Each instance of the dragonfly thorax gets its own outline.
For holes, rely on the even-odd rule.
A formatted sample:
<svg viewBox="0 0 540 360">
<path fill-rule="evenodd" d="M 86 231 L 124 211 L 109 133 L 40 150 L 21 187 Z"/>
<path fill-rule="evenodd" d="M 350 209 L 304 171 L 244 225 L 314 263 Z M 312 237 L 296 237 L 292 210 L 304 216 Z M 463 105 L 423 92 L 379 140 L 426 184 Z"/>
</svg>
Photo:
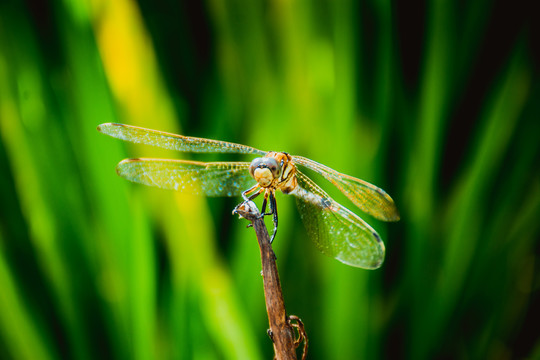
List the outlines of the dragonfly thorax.
<svg viewBox="0 0 540 360">
<path fill-rule="evenodd" d="M 261 187 L 279 189 L 286 193 L 291 192 L 296 185 L 294 175 L 296 170 L 294 165 L 291 161 L 291 157 L 288 153 L 269 152 L 266 156 L 254 159 L 251 163 L 249 169 L 251 175 Z"/>
</svg>

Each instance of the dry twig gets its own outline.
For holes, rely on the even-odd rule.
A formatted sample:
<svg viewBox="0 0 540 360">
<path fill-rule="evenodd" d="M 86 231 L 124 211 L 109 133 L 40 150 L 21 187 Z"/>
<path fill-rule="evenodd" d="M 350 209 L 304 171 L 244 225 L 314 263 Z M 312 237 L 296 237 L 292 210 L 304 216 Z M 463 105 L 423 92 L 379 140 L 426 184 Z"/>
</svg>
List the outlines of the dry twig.
<svg viewBox="0 0 540 360">
<path fill-rule="evenodd" d="M 264 220 L 255 204 L 251 201 L 247 201 L 237 206 L 233 212 L 250 221 L 256 233 L 261 253 L 262 271 L 267 312 L 270 326 L 269 333 L 274 345 L 275 357 L 279 360 L 297 359 L 296 352 L 296 348 L 301 340 L 295 340 L 294 332 L 292 327 L 297 325 L 291 325 L 289 316 L 287 317 L 278 273 L 276 263 L 276 258 L 271 246 L 268 231 L 265 225 Z M 305 337 L 305 332 L 299 330 L 299 337 Z M 306 350 L 307 344 L 307 338 L 303 349 Z M 296 320 L 297 316 L 292 319 Z"/>
</svg>

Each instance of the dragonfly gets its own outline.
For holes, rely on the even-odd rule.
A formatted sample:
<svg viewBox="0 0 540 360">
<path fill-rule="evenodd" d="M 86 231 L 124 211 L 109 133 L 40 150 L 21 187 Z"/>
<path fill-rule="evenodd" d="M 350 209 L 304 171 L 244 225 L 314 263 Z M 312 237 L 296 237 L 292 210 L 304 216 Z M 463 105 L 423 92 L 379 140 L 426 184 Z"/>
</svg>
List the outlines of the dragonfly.
<svg viewBox="0 0 540 360">
<path fill-rule="evenodd" d="M 96 127 L 99 132 L 124 141 L 154 146 L 165 149 L 195 153 L 229 153 L 257 155 L 251 162 L 204 162 L 175 159 L 143 158 L 123 159 L 116 167 L 118 175 L 133 182 L 165 189 L 181 191 L 192 194 L 212 197 L 223 196 L 233 197 L 240 196 L 246 201 L 250 201 L 262 194 L 261 216 L 267 215 L 272 216 L 274 228 L 271 241 L 275 238 L 278 226 L 278 215 L 275 194 L 277 190 L 295 197 L 300 216 L 310 237 L 320 252 L 350 266 L 368 269 L 375 269 L 381 266 L 385 255 L 385 246 L 377 232 L 360 217 L 333 199 L 317 184 L 298 168 L 302 167 L 319 174 L 337 188 L 360 210 L 382 221 L 398 221 L 400 216 L 394 201 L 384 190 L 363 180 L 340 173 L 324 165 L 304 157 L 292 155 L 285 152 L 264 151 L 245 145 L 224 141 L 186 136 L 117 123 L 105 123 Z M 266 212 L 267 203 L 271 211 Z"/>
</svg>

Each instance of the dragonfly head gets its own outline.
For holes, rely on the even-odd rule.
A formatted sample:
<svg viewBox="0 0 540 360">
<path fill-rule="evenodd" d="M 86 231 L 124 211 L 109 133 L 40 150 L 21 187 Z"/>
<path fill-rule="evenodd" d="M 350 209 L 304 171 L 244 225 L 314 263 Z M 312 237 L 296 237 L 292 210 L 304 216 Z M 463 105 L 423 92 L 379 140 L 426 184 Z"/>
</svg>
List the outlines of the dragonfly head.
<svg viewBox="0 0 540 360">
<path fill-rule="evenodd" d="M 251 175 L 257 182 L 260 186 L 265 188 L 271 186 L 275 179 L 278 178 L 281 172 L 281 166 L 274 158 L 268 157 L 261 157 L 253 160 L 250 165 L 249 170 Z"/>
</svg>

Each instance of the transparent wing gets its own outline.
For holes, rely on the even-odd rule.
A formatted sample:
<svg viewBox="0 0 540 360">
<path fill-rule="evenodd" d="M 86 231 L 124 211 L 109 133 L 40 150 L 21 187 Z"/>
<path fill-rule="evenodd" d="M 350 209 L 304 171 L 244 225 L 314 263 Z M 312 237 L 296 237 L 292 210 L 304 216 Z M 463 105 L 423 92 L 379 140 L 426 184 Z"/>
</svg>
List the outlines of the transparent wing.
<svg viewBox="0 0 540 360">
<path fill-rule="evenodd" d="M 97 130 L 102 133 L 123 140 L 135 143 L 150 145 L 166 149 L 184 152 L 211 153 L 237 153 L 265 155 L 266 152 L 244 145 L 229 142 L 185 136 L 148 129 L 129 125 L 113 123 L 106 123 L 98 126 Z"/>
<path fill-rule="evenodd" d="M 304 157 L 298 156 L 293 156 L 293 161 L 314 171 L 320 174 L 334 185 L 358 207 L 364 212 L 380 220 L 387 221 L 398 221 L 400 217 L 399 213 L 391 197 L 383 190 L 365 181 L 338 172 L 326 166 Z"/>
<path fill-rule="evenodd" d="M 117 173 L 128 180 L 145 185 L 154 186 L 164 189 L 183 191 L 191 194 L 215 197 L 220 196 L 239 196 L 244 191 L 255 184 L 255 180 L 250 175 L 248 170 L 249 162 L 200 162 L 165 159 L 139 158 L 141 159 L 126 159 L 117 164 Z"/>
<path fill-rule="evenodd" d="M 352 266 L 369 269 L 375 269 L 381 266 L 385 255 L 385 247 L 376 231 L 359 217 L 332 199 L 317 185 L 305 175 L 297 170 L 298 187 L 289 194 L 296 195 L 299 212 L 309 235 L 319 250 L 324 254 Z"/>
</svg>

